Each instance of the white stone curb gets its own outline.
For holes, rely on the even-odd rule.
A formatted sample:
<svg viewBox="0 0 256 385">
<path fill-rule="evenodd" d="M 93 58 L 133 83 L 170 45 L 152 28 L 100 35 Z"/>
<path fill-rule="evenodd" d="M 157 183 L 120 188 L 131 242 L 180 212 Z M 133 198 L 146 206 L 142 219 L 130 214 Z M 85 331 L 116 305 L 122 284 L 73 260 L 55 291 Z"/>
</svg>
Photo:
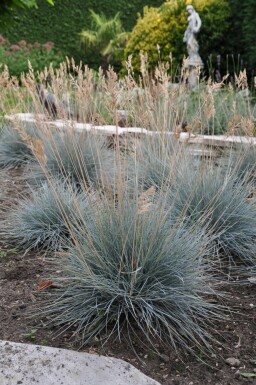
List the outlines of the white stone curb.
<svg viewBox="0 0 256 385">
<path fill-rule="evenodd" d="M 65 121 L 59 120 L 51 121 L 47 121 L 44 115 L 36 115 L 29 113 L 17 113 L 19 114 L 10 115 L 5 117 L 7 120 L 28 123 L 38 123 L 56 127 L 62 129 L 67 129 L 71 128 L 79 132 L 85 131 L 97 131 L 109 135 L 120 135 L 132 133 L 135 134 L 141 134 L 153 136 L 153 135 L 164 134 L 160 131 L 152 131 L 139 127 L 121 127 L 112 125 L 96 126 L 91 124 L 74 122 L 69 120 Z M 214 135 L 198 135 L 182 132 L 179 135 L 179 142 L 186 142 L 190 144 L 201 144 L 219 147 L 230 147 L 235 144 L 251 145 L 256 146 L 256 137 L 236 136 Z M 173 132 L 166 132 L 165 135 L 173 135 Z"/>
</svg>

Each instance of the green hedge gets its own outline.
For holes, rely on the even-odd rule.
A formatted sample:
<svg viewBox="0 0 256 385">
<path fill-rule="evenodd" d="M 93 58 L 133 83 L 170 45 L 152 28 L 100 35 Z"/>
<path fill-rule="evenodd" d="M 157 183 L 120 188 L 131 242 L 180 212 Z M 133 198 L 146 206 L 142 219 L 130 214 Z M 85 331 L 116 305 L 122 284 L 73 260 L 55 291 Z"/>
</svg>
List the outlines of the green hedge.
<svg viewBox="0 0 256 385">
<path fill-rule="evenodd" d="M 92 66 L 97 66 L 99 58 L 94 55 L 87 56 L 80 50 L 80 39 L 78 35 L 82 29 L 90 28 L 90 16 L 89 9 L 93 9 L 96 13 L 103 13 L 107 16 L 112 17 L 119 11 L 121 14 L 121 18 L 125 29 L 128 31 L 132 29 L 136 22 L 138 12 L 141 12 L 146 3 L 152 6 L 160 6 L 163 0 L 99 0 L 55 0 L 55 6 L 53 7 L 46 3 L 45 0 L 38 0 L 39 9 L 20 10 L 13 14 L 11 22 L 8 26 L 4 26 L 0 16 L 0 32 L 14 44 L 23 39 L 31 43 L 36 41 L 43 43 L 48 40 L 55 42 L 55 47 L 63 52 L 66 56 L 72 56 L 77 60 L 82 60 Z"/>
</svg>

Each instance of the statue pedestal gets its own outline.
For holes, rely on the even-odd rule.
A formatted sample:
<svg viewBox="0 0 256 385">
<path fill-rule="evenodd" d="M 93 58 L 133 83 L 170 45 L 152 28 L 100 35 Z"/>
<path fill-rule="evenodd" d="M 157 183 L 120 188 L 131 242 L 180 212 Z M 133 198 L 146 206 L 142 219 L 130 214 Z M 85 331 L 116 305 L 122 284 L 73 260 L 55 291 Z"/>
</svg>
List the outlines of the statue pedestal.
<svg viewBox="0 0 256 385">
<path fill-rule="evenodd" d="M 189 88 L 193 89 L 199 86 L 200 70 L 198 70 L 198 68 L 191 66 L 188 70 L 187 80 Z"/>
<path fill-rule="evenodd" d="M 187 58 L 185 62 L 185 64 L 187 80 L 189 88 L 195 88 L 199 86 L 199 82 L 201 70 L 203 69 L 204 65 L 199 55 L 197 55 L 195 56 L 190 58 L 190 57 Z"/>
</svg>

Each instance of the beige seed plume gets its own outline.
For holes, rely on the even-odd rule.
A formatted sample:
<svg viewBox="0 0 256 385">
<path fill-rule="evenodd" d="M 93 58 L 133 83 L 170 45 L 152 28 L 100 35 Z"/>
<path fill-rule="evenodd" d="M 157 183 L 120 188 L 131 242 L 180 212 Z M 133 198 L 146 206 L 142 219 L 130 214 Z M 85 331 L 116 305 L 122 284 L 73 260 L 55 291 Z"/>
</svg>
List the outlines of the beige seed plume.
<svg viewBox="0 0 256 385">
<path fill-rule="evenodd" d="M 243 70 L 245 71 L 240 71 L 239 75 L 238 77 L 235 73 L 235 78 L 236 86 L 241 89 L 245 89 L 248 88 L 248 84 L 247 79 L 246 69 Z"/>
<path fill-rule="evenodd" d="M 28 135 L 24 129 L 20 127 L 16 127 L 14 128 L 18 131 L 26 145 L 30 148 L 32 152 L 41 165 L 46 165 L 47 161 L 47 158 L 44 151 L 44 147 L 42 142 L 40 139 L 31 137 L 32 136 Z"/>
</svg>

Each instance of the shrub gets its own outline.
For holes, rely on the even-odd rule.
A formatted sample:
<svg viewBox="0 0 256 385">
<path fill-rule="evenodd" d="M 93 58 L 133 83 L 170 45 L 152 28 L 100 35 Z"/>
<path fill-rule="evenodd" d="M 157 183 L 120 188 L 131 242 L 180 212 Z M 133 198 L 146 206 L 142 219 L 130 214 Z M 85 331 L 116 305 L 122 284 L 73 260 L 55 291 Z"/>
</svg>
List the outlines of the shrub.
<svg viewBox="0 0 256 385">
<path fill-rule="evenodd" d="M 139 54 L 141 51 L 148 56 L 148 69 L 152 69 L 158 64 L 159 60 L 166 62 L 170 62 L 170 53 L 172 54 L 173 62 L 173 66 L 181 65 L 184 54 L 186 54 L 186 48 L 183 42 L 183 37 L 187 23 L 186 0 L 178 0 L 176 1 L 167 1 L 159 8 L 151 8 L 145 7 L 143 16 L 139 16 L 136 24 L 130 36 L 125 52 L 126 57 L 131 54 L 133 55 L 132 64 L 136 72 L 140 72 L 140 59 Z M 223 54 L 223 37 L 228 30 L 229 26 L 230 9 L 227 0 L 211 0 L 209 1 L 195 0 L 193 4 L 200 15 L 202 22 L 202 28 L 199 35 L 200 53 L 205 62 L 210 54 Z M 160 53 L 157 50 L 159 45 Z"/>
<path fill-rule="evenodd" d="M 22 40 L 17 44 L 11 44 L 8 39 L 3 38 L 0 34 L 0 62 L 8 67 L 10 76 L 15 76 L 20 77 L 21 73 L 26 73 L 29 69 L 28 61 L 30 62 L 33 69 L 36 74 L 38 70 L 39 71 L 43 71 L 45 67 L 51 64 L 54 68 L 58 66 L 64 60 L 64 56 L 59 52 L 54 49 L 54 43 L 49 42 L 42 44 L 36 42 L 32 44 L 27 44 L 26 40 Z"/>
<path fill-rule="evenodd" d="M 217 307 L 207 301 L 205 295 L 214 293 L 214 289 L 208 283 L 212 278 L 205 263 L 210 252 L 208 243 L 196 229 L 186 229 L 179 225 L 171 229 L 162 207 L 146 208 L 139 205 L 140 199 L 131 200 L 124 197 L 115 208 L 106 201 L 91 211 L 91 221 L 78 230 L 78 243 L 70 247 L 57 268 L 62 273 L 52 278 L 60 288 L 49 293 L 50 300 L 45 309 L 45 313 L 55 325 L 62 326 L 65 330 L 70 327 L 75 329 L 82 344 L 103 332 L 110 336 L 116 332 L 120 338 L 127 336 L 132 344 L 133 335 L 141 331 L 144 336 L 144 342 L 154 348 L 154 339 L 159 339 L 175 347 L 179 345 L 188 349 L 205 346 L 209 347 L 210 332 L 207 325 L 216 317 Z"/>
<path fill-rule="evenodd" d="M 70 229 L 71 223 L 74 228 L 86 219 L 89 206 L 94 203 L 94 198 L 90 195 L 84 192 L 78 193 L 74 186 L 64 184 L 59 181 L 51 181 L 49 186 L 46 182 L 37 190 L 31 190 L 30 197 L 20 200 L 18 203 L 11 211 L 8 217 L 5 232 L 9 240 L 18 248 L 22 250 L 57 250 L 73 235 Z"/>
</svg>

